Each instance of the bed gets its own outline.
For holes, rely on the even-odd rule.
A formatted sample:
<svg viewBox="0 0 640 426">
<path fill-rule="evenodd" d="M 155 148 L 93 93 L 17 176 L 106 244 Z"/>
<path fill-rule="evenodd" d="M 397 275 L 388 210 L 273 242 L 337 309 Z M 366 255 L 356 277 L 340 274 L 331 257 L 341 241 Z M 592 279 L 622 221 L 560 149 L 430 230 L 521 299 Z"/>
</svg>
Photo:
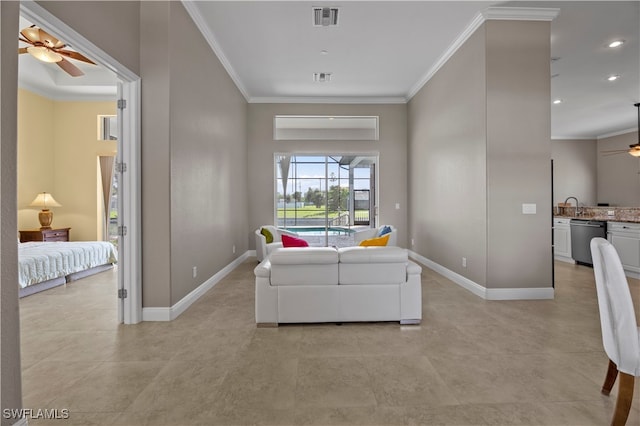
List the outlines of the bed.
<svg viewBox="0 0 640 426">
<path fill-rule="evenodd" d="M 19 296 L 24 297 L 87 276 L 110 269 L 117 261 L 117 251 L 112 243 L 103 241 L 80 241 L 76 242 L 27 242 L 18 244 L 19 272 Z"/>
</svg>

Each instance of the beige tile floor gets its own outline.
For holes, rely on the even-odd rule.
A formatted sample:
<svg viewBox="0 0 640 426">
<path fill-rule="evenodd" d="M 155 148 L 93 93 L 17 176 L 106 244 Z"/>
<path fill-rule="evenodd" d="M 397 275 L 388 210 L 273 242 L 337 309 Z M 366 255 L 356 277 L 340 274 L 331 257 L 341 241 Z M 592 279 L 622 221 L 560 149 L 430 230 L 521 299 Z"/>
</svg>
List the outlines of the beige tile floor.
<svg viewBox="0 0 640 426">
<path fill-rule="evenodd" d="M 575 425 L 608 425 L 616 397 L 599 394 L 608 361 L 602 349 L 593 272 L 587 267 L 556 263 L 556 300 L 543 301 L 484 301 L 425 267 L 423 271 L 423 324 L 401 328 L 397 323 L 292 325 L 271 329 L 254 327 L 253 269 L 256 264 L 254 259 L 244 262 L 174 322 L 116 325 L 115 273 L 110 271 L 20 301 L 24 408 L 69 409 L 70 419 L 54 421 L 32 420 L 28 424 L 101 425 Z M 636 381 L 635 397 L 628 425 L 640 425 L 640 387 Z M 629 280 L 639 313 L 640 281 Z"/>
</svg>

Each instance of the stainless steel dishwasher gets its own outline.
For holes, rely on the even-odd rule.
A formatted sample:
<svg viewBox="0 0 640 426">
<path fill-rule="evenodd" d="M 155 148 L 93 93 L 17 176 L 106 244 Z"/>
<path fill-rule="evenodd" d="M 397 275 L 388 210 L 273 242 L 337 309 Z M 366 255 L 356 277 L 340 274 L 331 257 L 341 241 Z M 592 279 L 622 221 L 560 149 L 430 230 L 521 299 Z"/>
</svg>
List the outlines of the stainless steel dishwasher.
<svg viewBox="0 0 640 426">
<path fill-rule="evenodd" d="M 606 238 L 606 230 L 607 222 L 603 221 L 583 219 L 571 219 L 570 223 L 571 237 L 571 242 L 572 258 L 579 264 L 591 266 L 593 265 L 590 247 L 590 243 L 593 238 L 598 237 Z"/>
</svg>

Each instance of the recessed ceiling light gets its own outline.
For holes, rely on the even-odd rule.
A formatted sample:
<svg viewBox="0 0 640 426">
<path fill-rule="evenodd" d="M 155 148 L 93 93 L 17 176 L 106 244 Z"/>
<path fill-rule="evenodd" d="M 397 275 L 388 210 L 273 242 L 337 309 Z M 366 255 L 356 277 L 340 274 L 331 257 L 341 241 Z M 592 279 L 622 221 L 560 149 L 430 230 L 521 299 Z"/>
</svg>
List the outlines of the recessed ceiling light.
<svg viewBox="0 0 640 426">
<path fill-rule="evenodd" d="M 329 52 L 328 51 L 323 49 L 323 50 L 320 51 L 320 54 L 325 55 L 327 55 Z"/>
<path fill-rule="evenodd" d="M 554 101 L 553 99 L 553 104 L 559 104 L 563 102 L 563 100 L 561 99 L 555 99 Z"/>
<path fill-rule="evenodd" d="M 612 42 L 608 45 L 608 47 L 613 48 L 619 47 L 624 44 L 625 41 L 623 40 L 616 40 Z"/>
<path fill-rule="evenodd" d="M 620 75 L 611 75 L 606 79 L 609 81 L 615 81 L 620 78 Z"/>
</svg>

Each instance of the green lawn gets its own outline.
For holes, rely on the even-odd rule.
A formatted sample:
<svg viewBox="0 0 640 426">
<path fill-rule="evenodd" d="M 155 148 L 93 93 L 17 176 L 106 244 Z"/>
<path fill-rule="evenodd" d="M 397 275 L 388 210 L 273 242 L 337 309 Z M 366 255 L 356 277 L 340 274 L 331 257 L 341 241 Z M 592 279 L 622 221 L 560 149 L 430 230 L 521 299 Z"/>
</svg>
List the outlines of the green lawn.
<svg viewBox="0 0 640 426">
<path fill-rule="evenodd" d="M 296 217 L 301 219 L 308 218 L 325 218 L 325 207 L 317 208 L 314 206 L 304 206 L 306 207 L 297 210 L 293 209 L 287 209 L 286 214 L 287 218 L 291 218 Z M 356 216 L 359 217 L 363 216 L 368 217 L 368 211 L 356 211 Z M 278 218 L 280 219 L 284 218 L 285 209 L 278 209 Z M 331 212 L 330 210 L 328 217 L 330 218 L 334 218 L 338 216 L 338 212 Z M 340 212 L 345 214 L 345 211 Z"/>
</svg>

